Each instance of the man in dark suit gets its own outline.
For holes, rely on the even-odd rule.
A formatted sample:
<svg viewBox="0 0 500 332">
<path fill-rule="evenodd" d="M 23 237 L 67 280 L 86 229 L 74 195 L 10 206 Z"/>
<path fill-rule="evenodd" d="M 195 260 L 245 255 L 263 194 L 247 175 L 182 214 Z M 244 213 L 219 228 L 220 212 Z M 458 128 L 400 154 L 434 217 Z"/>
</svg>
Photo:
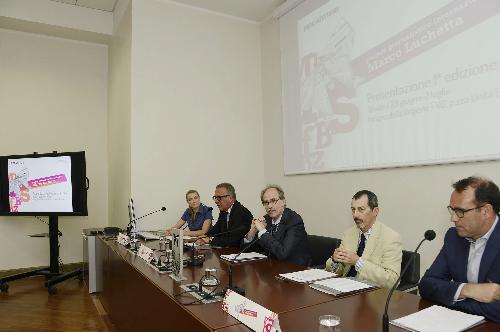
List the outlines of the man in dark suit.
<svg viewBox="0 0 500 332">
<path fill-rule="evenodd" d="M 248 251 L 258 251 L 268 253 L 271 257 L 297 264 L 307 266 L 310 264 L 311 257 L 307 245 L 307 234 L 301 216 L 294 211 L 286 207 L 285 195 L 282 189 L 276 185 L 270 185 L 261 191 L 261 201 L 267 213 L 265 216 L 257 218 L 252 221 L 252 225 L 243 242 L 247 243 L 255 239 L 255 243 Z"/>
<path fill-rule="evenodd" d="M 213 246 L 230 247 L 239 247 L 240 242 L 250 228 L 253 216 L 249 210 L 236 200 L 236 195 L 234 187 L 229 183 L 221 183 L 216 186 L 215 192 L 213 198 L 220 211 L 218 219 L 216 223 L 206 234 L 208 236 L 214 236 L 210 242 Z M 209 239 L 205 238 L 197 241 L 197 243 L 208 243 Z M 223 233 L 225 234 L 218 235 L 218 234 Z"/>
<path fill-rule="evenodd" d="M 434 262 L 424 275 L 419 286 L 419 290 L 422 297 L 441 303 L 451 308 L 483 316 L 495 322 L 500 322 L 500 228 L 498 224 L 500 207 L 500 194 L 498 186 L 491 181 L 477 177 L 470 177 L 456 182 L 453 186 L 454 190 L 451 196 L 448 208 L 451 215 L 451 221 L 456 225 L 447 231 L 442 248 Z"/>
</svg>

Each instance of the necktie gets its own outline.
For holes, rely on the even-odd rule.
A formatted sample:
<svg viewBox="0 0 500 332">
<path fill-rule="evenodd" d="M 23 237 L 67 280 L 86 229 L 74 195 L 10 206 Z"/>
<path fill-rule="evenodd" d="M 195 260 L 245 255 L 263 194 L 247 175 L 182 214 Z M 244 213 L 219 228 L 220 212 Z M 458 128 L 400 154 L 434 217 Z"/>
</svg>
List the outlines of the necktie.
<svg viewBox="0 0 500 332">
<path fill-rule="evenodd" d="M 356 254 L 360 257 L 361 257 L 364 251 L 365 247 L 366 239 L 363 233 L 362 232 L 360 239 L 360 240 Z M 355 277 L 357 273 L 354 265 L 352 265 L 346 276 L 349 277 Z"/>
<path fill-rule="evenodd" d="M 362 256 L 363 252 L 364 252 L 366 239 L 364 234 L 362 233 L 361 235 L 360 242 L 358 246 L 357 254 L 360 258 Z"/>
<path fill-rule="evenodd" d="M 275 234 L 277 230 L 278 226 L 278 224 L 272 224 L 271 227 L 271 235 Z"/>
</svg>

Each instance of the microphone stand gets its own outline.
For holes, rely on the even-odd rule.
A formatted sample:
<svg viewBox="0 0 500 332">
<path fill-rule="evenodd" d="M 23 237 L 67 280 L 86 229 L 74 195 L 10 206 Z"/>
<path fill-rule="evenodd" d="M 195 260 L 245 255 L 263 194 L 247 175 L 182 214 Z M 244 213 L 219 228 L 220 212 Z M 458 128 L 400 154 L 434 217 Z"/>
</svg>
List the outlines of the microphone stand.
<svg viewBox="0 0 500 332">
<path fill-rule="evenodd" d="M 203 265 L 204 260 L 197 260 L 195 257 L 195 242 L 199 239 L 203 238 L 208 237 L 208 238 L 222 235 L 234 232 L 235 231 L 239 231 L 242 227 L 231 230 L 218 233 L 211 235 L 204 234 L 199 236 L 194 239 L 193 244 L 191 255 L 191 261 L 188 265 L 192 266 L 196 266 Z"/>
<path fill-rule="evenodd" d="M 382 328 L 383 332 L 389 332 L 389 325 L 388 308 L 390 300 L 395 289 L 399 283 L 403 275 L 413 261 L 416 255 L 412 255 L 404 267 L 399 276 L 397 280 L 391 288 L 386 301 L 385 308 L 383 316 Z M 422 239 L 413 253 L 416 254 L 420 247 L 425 240 L 429 240 L 429 241 L 433 240 L 435 236 L 435 232 L 431 230 L 432 234 L 428 231 L 426 231 L 423 239 Z"/>
<path fill-rule="evenodd" d="M 228 286 L 226 290 L 229 289 L 243 296 L 245 295 L 245 289 L 241 287 L 235 286 L 233 284 L 233 278 L 232 265 L 235 264 L 237 258 L 255 243 L 259 240 L 258 236 L 256 235 L 255 234 L 255 238 L 242 249 L 228 264 Z"/>
<path fill-rule="evenodd" d="M 136 221 L 160 211 L 165 211 L 166 209 L 167 208 L 163 207 L 159 209 L 144 215 L 138 218 L 132 219 L 130 220 L 128 225 L 127 228 L 127 234 L 130 236 L 132 245 L 131 244 L 132 251 L 137 252 L 138 249 L 137 244 L 139 241 L 136 236 L 137 229 L 136 228 Z"/>
<path fill-rule="evenodd" d="M 142 216 L 129 221 L 129 226 L 128 224 L 127 229 L 132 225 L 133 228 L 135 228 L 135 222 L 143 218 L 161 211 L 165 211 L 166 209 L 165 207 L 161 207 L 161 208 L 152 212 L 146 214 Z"/>
</svg>

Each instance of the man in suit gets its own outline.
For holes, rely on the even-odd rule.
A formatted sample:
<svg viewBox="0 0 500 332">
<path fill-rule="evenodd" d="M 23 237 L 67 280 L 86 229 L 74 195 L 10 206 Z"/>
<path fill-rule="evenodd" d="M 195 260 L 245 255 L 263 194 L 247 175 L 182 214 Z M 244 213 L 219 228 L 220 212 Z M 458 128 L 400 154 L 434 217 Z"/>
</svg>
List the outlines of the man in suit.
<svg viewBox="0 0 500 332">
<path fill-rule="evenodd" d="M 210 242 L 213 246 L 230 247 L 239 247 L 240 242 L 250 228 L 253 216 L 249 210 L 236 200 L 236 195 L 234 187 L 229 183 L 221 183 L 216 186 L 213 198 L 220 211 L 218 219 L 216 223 L 206 234 L 208 236 L 214 236 Z M 209 243 L 209 238 L 202 238 L 196 242 L 199 243 Z"/>
<path fill-rule="evenodd" d="M 454 191 L 452 192 L 448 209 L 455 227 L 451 227 L 446 233 L 442 249 L 431 266 L 424 275 L 419 286 L 421 296 L 449 307 L 470 313 L 484 316 L 488 319 L 500 323 L 500 228 L 498 224 L 500 207 L 500 194 L 498 186 L 490 180 L 477 177 L 468 177 L 453 184 Z"/>
<path fill-rule="evenodd" d="M 335 272 L 341 276 L 355 277 L 373 282 L 379 286 L 389 288 L 393 286 L 399 276 L 402 257 L 402 242 L 399 234 L 376 219 L 379 212 L 377 196 L 373 192 L 366 190 L 361 190 L 354 195 L 351 202 L 351 211 L 355 225 L 346 231 L 343 235 L 341 244 L 334 252 L 332 256 L 326 263 L 326 270 Z"/>
<path fill-rule="evenodd" d="M 247 251 L 257 251 L 267 253 L 270 257 L 305 266 L 309 266 L 311 258 L 307 244 L 307 234 L 301 216 L 294 211 L 286 207 L 286 202 L 284 192 L 281 187 L 274 185 L 270 185 L 263 189 L 261 193 L 261 201 L 265 209 L 267 214 L 264 216 L 253 219 L 251 227 L 244 239 L 244 244 L 248 243 L 254 240 L 256 241 Z"/>
</svg>

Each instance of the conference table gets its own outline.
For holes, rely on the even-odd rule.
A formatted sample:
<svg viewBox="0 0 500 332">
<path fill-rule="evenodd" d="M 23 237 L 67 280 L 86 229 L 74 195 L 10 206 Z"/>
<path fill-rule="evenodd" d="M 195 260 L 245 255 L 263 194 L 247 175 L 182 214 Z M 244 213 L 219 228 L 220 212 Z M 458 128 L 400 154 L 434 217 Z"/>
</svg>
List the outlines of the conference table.
<svg viewBox="0 0 500 332">
<path fill-rule="evenodd" d="M 183 274 L 187 279 L 179 283 L 172 279 L 167 273 L 161 274 L 139 257 L 115 241 L 100 237 L 104 244 L 103 267 L 103 290 L 99 294 L 99 298 L 114 325 L 118 331 L 219 331 L 223 332 L 250 331 L 250 329 L 231 316 L 222 311 L 220 302 L 205 304 L 184 305 L 195 298 L 183 293 L 182 284 L 197 283 L 205 273 L 205 268 L 215 268 L 222 287 L 227 286 L 229 265 L 221 259 L 219 255 L 238 252 L 236 248 L 197 250 L 197 255 L 202 254 L 206 257 L 203 265 L 184 268 Z M 304 270 L 302 266 L 266 258 L 260 261 L 232 264 L 233 285 L 245 288 L 247 298 L 277 313 L 282 331 L 318 331 L 318 317 L 323 314 L 335 314 L 341 317 L 341 331 L 381 331 L 381 321 L 388 289 L 377 289 L 346 296 L 332 296 L 313 289 L 306 285 L 276 279 L 277 274 Z M 412 294 L 395 291 L 389 309 L 389 318 L 394 319 L 430 306 L 432 303 Z M 500 331 L 500 324 L 488 322 L 476 327 L 470 331 Z M 153 249 L 158 249 L 158 242 L 147 242 L 147 246 Z M 404 331 L 399 328 L 391 325 L 390 331 Z"/>
</svg>

